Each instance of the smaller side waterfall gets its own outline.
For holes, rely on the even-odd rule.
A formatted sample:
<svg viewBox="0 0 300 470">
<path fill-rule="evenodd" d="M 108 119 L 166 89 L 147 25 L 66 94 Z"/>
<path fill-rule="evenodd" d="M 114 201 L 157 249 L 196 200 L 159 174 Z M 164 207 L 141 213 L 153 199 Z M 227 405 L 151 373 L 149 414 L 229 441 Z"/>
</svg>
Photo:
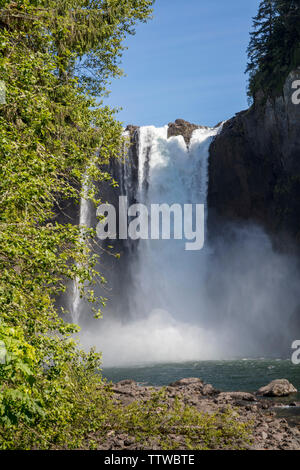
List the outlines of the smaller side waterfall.
<svg viewBox="0 0 300 470">
<path fill-rule="evenodd" d="M 88 193 L 89 187 L 87 177 L 85 177 L 84 180 L 82 195 L 80 201 L 79 221 L 81 242 L 83 238 L 82 236 L 84 228 L 89 226 L 90 219 L 89 208 Z M 73 298 L 71 314 L 73 323 L 78 324 L 79 322 L 81 310 L 81 302 L 80 287 L 78 279 L 75 279 L 73 283 L 73 291 L 72 300 Z"/>
</svg>

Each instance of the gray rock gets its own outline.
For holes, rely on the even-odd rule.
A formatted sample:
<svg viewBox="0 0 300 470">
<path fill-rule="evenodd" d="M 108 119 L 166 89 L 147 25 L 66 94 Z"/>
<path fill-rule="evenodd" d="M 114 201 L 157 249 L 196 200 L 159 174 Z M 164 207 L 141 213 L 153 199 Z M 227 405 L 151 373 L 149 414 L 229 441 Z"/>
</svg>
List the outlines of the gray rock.
<svg viewBox="0 0 300 470">
<path fill-rule="evenodd" d="M 277 379 L 279 380 L 274 380 L 266 386 L 262 387 L 258 390 L 257 395 L 275 397 L 280 397 L 287 396 L 289 395 L 297 392 L 297 389 L 286 379 Z"/>
<path fill-rule="evenodd" d="M 193 385 L 203 385 L 203 381 L 199 378 L 184 378 L 170 384 L 169 387 L 179 387 Z"/>
<path fill-rule="evenodd" d="M 185 141 L 187 146 L 189 146 L 191 137 L 194 130 L 201 128 L 206 128 L 205 126 L 201 126 L 194 124 L 188 122 L 182 119 L 176 119 L 174 123 L 169 123 L 168 126 L 168 138 L 174 136 L 182 135 Z"/>
<path fill-rule="evenodd" d="M 131 385 L 136 385 L 136 382 L 134 380 L 126 379 L 125 380 L 119 381 L 116 385 L 120 386 Z"/>
<path fill-rule="evenodd" d="M 253 394 L 245 392 L 240 392 L 236 391 L 238 392 L 222 392 L 219 396 L 220 400 L 225 399 L 240 400 L 254 402 L 252 401 L 256 401 L 256 397 Z"/>
<path fill-rule="evenodd" d="M 203 386 L 202 393 L 205 397 L 206 396 L 212 395 L 216 393 L 217 393 L 217 392 L 211 384 L 206 384 Z"/>
</svg>

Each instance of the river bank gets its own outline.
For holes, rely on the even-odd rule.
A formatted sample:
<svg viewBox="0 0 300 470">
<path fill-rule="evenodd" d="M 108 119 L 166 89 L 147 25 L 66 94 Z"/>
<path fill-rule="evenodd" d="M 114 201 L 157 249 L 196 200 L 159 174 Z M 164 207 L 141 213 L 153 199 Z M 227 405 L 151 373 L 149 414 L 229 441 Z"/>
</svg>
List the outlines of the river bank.
<svg viewBox="0 0 300 470">
<path fill-rule="evenodd" d="M 224 392 L 217 390 L 210 384 L 205 384 L 200 378 L 185 378 L 177 381 L 163 388 L 149 386 L 127 379 L 111 385 L 111 388 L 115 402 L 126 408 L 137 401 L 142 408 L 151 398 L 154 392 L 160 392 L 164 389 L 164 404 L 171 409 L 175 401 L 179 400 L 190 409 L 204 414 L 220 416 L 230 413 L 235 423 L 249 424 L 249 442 L 239 443 L 237 437 L 232 443 L 232 448 L 242 448 L 250 450 L 300 450 L 300 427 L 291 425 L 286 418 L 278 416 L 277 410 L 282 409 L 285 404 L 285 399 L 277 401 L 275 407 L 274 401 L 256 395 L 252 393 L 235 391 L 231 392 Z M 141 445 L 136 438 L 127 433 L 111 431 L 101 441 L 97 442 L 97 432 L 93 437 L 99 450 L 151 450 L 158 450 L 162 448 L 149 438 L 148 444 Z M 188 449 L 185 433 L 175 428 L 168 431 L 168 437 L 176 449 Z M 219 449 L 216 441 L 215 448 L 212 444 L 211 448 Z"/>
</svg>

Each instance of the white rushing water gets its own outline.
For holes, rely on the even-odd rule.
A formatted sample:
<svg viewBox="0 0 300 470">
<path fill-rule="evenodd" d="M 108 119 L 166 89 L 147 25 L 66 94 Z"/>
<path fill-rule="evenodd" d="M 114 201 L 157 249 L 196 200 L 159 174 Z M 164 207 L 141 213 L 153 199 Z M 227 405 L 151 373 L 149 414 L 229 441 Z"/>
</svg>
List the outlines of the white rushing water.
<svg viewBox="0 0 300 470">
<path fill-rule="evenodd" d="M 83 192 L 82 196 L 80 200 L 79 223 L 80 228 L 81 232 L 81 241 L 82 237 L 84 228 L 89 226 L 89 213 L 88 190 L 88 184 L 85 176 L 83 187 Z M 72 323 L 78 324 L 80 319 L 81 308 L 81 304 L 80 287 L 78 279 L 73 280 L 72 308 L 71 306 Z"/>
<path fill-rule="evenodd" d="M 201 328 L 201 307 L 199 303 L 204 287 L 207 251 L 206 246 L 201 251 L 185 251 L 186 240 L 148 240 L 138 240 L 136 252 L 130 261 L 131 280 L 128 284 L 129 308 L 130 321 L 125 321 L 121 318 L 115 318 L 108 313 L 101 322 L 96 341 L 102 351 L 105 365 L 122 365 L 143 362 L 155 362 L 191 360 L 218 356 L 218 347 L 216 339 L 213 334 Z M 150 126 L 139 128 L 139 134 L 137 202 L 149 207 L 153 204 L 192 204 L 205 204 L 205 219 L 207 215 L 208 157 L 210 143 L 220 128 L 199 128 L 193 132 L 189 147 L 181 136 L 167 138 L 168 126 L 157 128 Z M 91 333 L 85 332 L 84 343 L 95 344 L 95 332 Z M 124 185 L 126 194 L 131 193 L 132 181 L 127 177 Z M 127 161 L 122 178 L 129 174 Z"/>
<path fill-rule="evenodd" d="M 105 308 L 103 320 L 84 326 L 81 338 L 83 344 L 88 347 L 95 345 L 103 354 L 104 367 L 152 363 L 167 363 L 221 359 L 239 356 L 247 357 L 289 351 L 293 335 L 291 322 L 299 308 L 299 273 L 296 260 L 291 256 L 274 251 L 269 237 L 256 225 L 222 225 L 222 232 L 209 245 L 206 226 L 207 206 L 209 146 L 220 128 L 199 128 L 193 132 L 189 147 L 181 136 L 167 138 L 168 126 L 160 128 L 147 126 L 139 128 L 137 154 L 131 151 L 123 166 L 117 166 L 115 177 L 120 182 L 121 194 L 128 196 L 128 201 L 145 205 L 149 209 L 152 204 L 182 205 L 189 204 L 205 204 L 205 240 L 203 249 L 196 251 L 186 251 L 186 239 L 162 239 L 122 240 L 120 251 L 126 256 L 107 273 L 113 271 L 112 302 Z M 88 208 L 82 200 L 80 212 L 80 224 L 87 224 Z M 78 318 L 80 298 L 75 289 L 74 302 L 74 319 Z"/>
<path fill-rule="evenodd" d="M 207 216 L 208 156 L 209 145 L 219 129 L 202 128 L 194 131 L 188 148 L 182 136 L 167 138 L 168 126 L 161 128 L 149 126 L 140 128 L 139 141 L 139 187 L 137 196 L 138 202 L 142 203 L 149 207 L 149 213 L 151 204 L 179 204 L 183 208 L 185 204 L 204 204 Z M 180 320 L 187 318 L 186 303 L 189 299 L 189 319 L 199 318 L 199 293 L 205 273 L 205 264 L 206 249 L 188 252 L 185 249 L 186 240 L 149 240 L 139 240 L 138 249 L 138 255 L 132 265 L 134 284 L 131 312 L 140 319 L 148 317 L 154 310 L 161 309 L 170 313 L 173 319 Z"/>
</svg>

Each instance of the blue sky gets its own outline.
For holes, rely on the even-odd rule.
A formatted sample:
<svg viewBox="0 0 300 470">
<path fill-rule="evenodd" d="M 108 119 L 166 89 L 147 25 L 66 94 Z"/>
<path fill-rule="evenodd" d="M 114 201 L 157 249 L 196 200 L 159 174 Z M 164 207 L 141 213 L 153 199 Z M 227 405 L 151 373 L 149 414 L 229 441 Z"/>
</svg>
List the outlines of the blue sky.
<svg viewBox="0 0 300 470">
<path fill-rule="evenodd" d="M 154 9 L 154 18 L 146 24 L 138 25 L 136 35 L 125 41 L 128 48 L 122 59 L 122 66 L 127 76 L 111 82 L 111 95 L 104 102 L 110 105 L 124 108 L 117 117 L 126 124 L 161 126 L 180 117 L 194 123 L 213 126 L 218 122 L 230 118 L 237 112 L 247 107 L 246 85 L 248 80 L 244 72 L 247 62 L 246 51 L 253 17 L 257 11 L 259 0 L 157 0 Z"/>
</svg>

